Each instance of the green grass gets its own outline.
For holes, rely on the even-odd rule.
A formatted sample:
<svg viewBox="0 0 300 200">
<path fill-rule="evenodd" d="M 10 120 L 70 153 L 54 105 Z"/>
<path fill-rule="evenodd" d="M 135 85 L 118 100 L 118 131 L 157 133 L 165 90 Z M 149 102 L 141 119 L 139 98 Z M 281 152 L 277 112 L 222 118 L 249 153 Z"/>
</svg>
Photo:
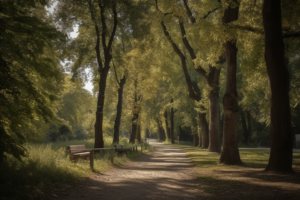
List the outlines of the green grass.
<svg viewBox="0 0 300 200">
<path fill-rule="evenodd" d="M 259 168 L 264 168 L 267 166 L 270 153 L 270 151 L 251 149 L 241 149 L 239 150 L 241 159 L 244 164 L 244 165 L 239 166 L 225 165 L 219 165 L 218 163 L 220 156 L 220 154 L 207 152 L 207 150 L 189 146 L 183 145 L 179 145 L 179 147 L 185 151 L 189 156 L 190 157 L 192 162 L 198 166 L 200 166 L 206 168 L 218 168 L 222 167 L 229 168 L 238 168 L 242 167 Z M 300 153 L 295 153 L 293 154 L 294 160 L 293 167 L 294 167 L 300 166 Z"/>
<path fill-rule="evenodd" d="M 22 159 L 22 163 L 11 156 L 8 157 L 0 172 L 0 199 L 27 199 L 35 197 L 40 199 L 44 196 L 38 192 L 43 192 L 46 196 L 50 195 L 54 188 L 58 188 L 62 189 L 73 185 L 79 182 L 82 178 L 94 173 L 100 173 L 114 166 L 122 164 L 132 159 L 142 155 L 140 145 L 138 148 L 138 152 L 131 154 L 126 157 L 125 155 L 121 156 L 114 153 L 114 165 L 110 161 L 110 152 L 95 154 L 94 166 L 94 170 L 90 170 L 89 160 L 80 160 L 76 163 L 70 161 L 67 153 L 65 149 L 69 145 L 75 145 L 82 144 L 86 145 L 86 148 L 93 148 L 94 142 L 93 140 L 84 140 L 80 141 L 72 141 L 43 144 L 26 144 L 25 146 L 28 156 Z M 112 138 L 105 138 L 105 147 L 111 147 Z M 127 140 L 123 139 L 119 142 L 127 147 L 132 146 Z M 153 147 L 150 147 L 145 151 L 143 147 L 144 152 L 153 151 Z"/>
<path fill-rule="evenodd" d="M 239 177 L 239 173 L 243 174 L 247 174 L 251 177 L 251 173 L 255 174 L 260 171 L 262 172 L 267 165 L 269 159 L 270 151 L 259 150 L 253 149 L 240 149 L 240 155 L 243 165 L 228 165 L 218 164 L 220 154 L 207 152 L 207 150 L 202 149 L 185 145 L 177 145 L 187 153 L 191 160 L 195 165 L 195 170 L 197 173 L 197 177 L 201 186 L 201 189 L 211 194 L 220 194 L 225 191 L 228 191 L 229 187 L 236 188 L 249 183 L 240 181 L 235 178 L 242 178 L 244 177 Z M 293 153 L 293 168 L 295 172 L 300 172 L 300 153 Z"/>
</svg>

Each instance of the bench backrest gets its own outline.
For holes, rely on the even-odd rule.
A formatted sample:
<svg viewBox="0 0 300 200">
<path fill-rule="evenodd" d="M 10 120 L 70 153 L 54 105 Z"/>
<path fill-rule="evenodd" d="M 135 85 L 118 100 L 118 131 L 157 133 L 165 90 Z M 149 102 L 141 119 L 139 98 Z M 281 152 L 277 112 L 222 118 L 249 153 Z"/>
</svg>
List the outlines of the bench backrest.
<svg viewBox="0 0 300 200">
<path fill-rule="evenodd" d="M 67 149 L 66 147 L 67 151 L 69 151 L 70 153 L 74 153 L 79 150 L 79 151 L 85 149 L 86 149 L 85 145 L 69 145 L 68 147 L 67 145 Z"/>
</svg>

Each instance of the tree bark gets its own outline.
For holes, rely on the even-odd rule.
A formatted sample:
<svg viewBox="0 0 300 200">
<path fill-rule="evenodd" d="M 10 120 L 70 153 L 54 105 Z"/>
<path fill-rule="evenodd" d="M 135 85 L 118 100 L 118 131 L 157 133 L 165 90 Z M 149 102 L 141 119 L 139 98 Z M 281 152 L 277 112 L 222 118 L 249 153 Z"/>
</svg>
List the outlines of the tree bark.
<svg viewBox="0 0 300 200">
<path fill-rule="evenodd" d="M 137 133 L 136 131 L 137 135 L 136 133 L 136 138 L 139 144 L 140 142 L 141 144 L 141 126 L 139 123 L 137 126 Z"/>
<path fill-rule="evenodd" d="M 292 173 L 293 171 L 292 167 L 293 151 L 292 149 L 293 137 L 291 126 L 290 106 L 289 97 L 289 74 L 285 65 L 284 52 L 284 44 L 282 34 L 281 9 L 281 4 L 280 0 L 265 0 L 263 8 L 263 22 L 265 34 L 265 58 L 270 88 L 270 96 L 271 138 L 271 149 L 269 162 L 265 170 L 268 171 L 272 171 L 282 173 Z"/>
<path fill-rule="evenodd" d="M 170 114 L 170 120 L 171 126 L 170 131 L 171 143 L 174 144 L 175 144 L 174 137 L 174 111 L 172 106 Z M 171 104 L 173 101 L 173 99 L 171 99 Z"/>
<path fill-rule="evenodd" d="M 166 109 L 164 113 L 165 123 L 166 127 L 167 139 L 170 139 L 170 128 L 168 126 L 168 113 Z"/>
<path fill-rule="evenodd" d="M 238 112 L 238 97 L 236 87 L 236 71 L 237 63 L 236 59 L 237 53 L 236 41 L 228 41 L 224 44 L 226 51 L 226 68 L 227 72 L 226 77 L 226 91 L 223 100 L 224 117 L 223 138 L 223 148 L 219 162 L 220 163 L 231 165 L 238 165 L 242 164 L 239 153 L 238 144 L 237 132 Z M 229 6 L 224 13 L 223 23 L 229 23 L 238 19 L 239 6 L 233 7 L 230 3 Z M 233 1 L 237 4 L 237 0 Z"/>
<path fill-rule="evenodd" d="M 198 132 L 197 134 L 193 134 L 193 146 L 198 147 L 199 143 L 199 141 Z"/>
<path fill-rule="evenodd" d="M 242 110 L 240 113 L 241 119 L 243 130 L 244 140 L 244 144 L 248 145 L 248 140 L 249 132 L 247 126 L 246 120 L 244 114 L 244 113 Z"/>
<path fill-rule="evenodd" d="M 220 69 L 215 68 L 217 67 L 211 67 L 210 65 L 210 71 L 208 77 L 208 83 L 211 89 L 210 93 L 209 94 L 209 143 L 208 152 L 221 152 L 221 146 L 219 132 L 219 124 L 220 120 L 219 115 L 220 115 L 219 104 L 219 85 Z"/>
<path fill-rule="evenodd" d="M 202 141 L 201 148 L 203 149 L 207 149 L 209 144 L 208 131 L 208 127 L 206 119 L 206 115 L 205 113 L 197 112 L 198 124 L 200 124 L 200 130 L 201 128 L 200 132 L 201 132 L 200 136 L 202 140 L 201 143 Z"/>
<path fill-rule="evenodd" d="M 131 133 L 129 142 L 133 144 L 135 144 L 136 135 L 137 129 L 137 123 L 139 122 L 137 122 L 139 115 L 138 113 L 134 113 L 132 119 L 132 129 L 131 127 L 132 132 Z"/>
<path fill-rule="evenodd" d="M 119 144 L 119 132 L 121 120 L 122 110 L 122 106 L 123 100 L 122 95 L 123 97 L 123 92 L 124 84 L 126 83 L 126 79 L 124 75 L 123 77 L 119 83 L 118 95 L 117 112 L 117 113 L 114 126 L 114 132 L 113 143 L 115 143 Z"/>
</svg>

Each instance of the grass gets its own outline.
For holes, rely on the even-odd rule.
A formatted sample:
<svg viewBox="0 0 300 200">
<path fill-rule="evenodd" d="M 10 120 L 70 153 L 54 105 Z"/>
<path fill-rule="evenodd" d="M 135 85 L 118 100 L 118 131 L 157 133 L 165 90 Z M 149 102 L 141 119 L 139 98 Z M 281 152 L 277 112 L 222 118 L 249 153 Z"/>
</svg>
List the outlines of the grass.
<svg viewBox="0 0 300 200">
<path fill-rule="evenodd" d="M 187 153 L 191 160 L 195 165 L 195 170 L 199 183 L 198 188 L 205 192 L 216 195 L 228 193 L 228 198 L 232 198 L 233 194 L 239 199 L 244 198 L 248 195 L 250 190 L 254 200 L 256 195 L 259 199 L 267 195 L 276 197 L 276 195 L 280 195 L 280 191 L 286 191 L 292 196 L 297 194 L 300 184 L 299 174 L 300 170 L 300 153 L 293 153 L 293 168 L 297 175 L 282 175 L 263 172 L 268 163 L 270 151 L 257 150 L 253 149 L 240 149 L 240 155 L 243 165 L 228 165 L 218 164 L 220 154 L 207 152 L 206 150 L 184 145 L 177 145 Z"/>
<path fill-rule="evenodd" d="M 139 145 L 138 152 L 128 155 L 128 157 L 114 154 L 114 164 L 110 163 L 110 153 L 107 152 L 99 154 L 95 154 L 94 166 L 94 170 L 90 170 L 89 160 L 80 160 L 76 163 L 70 161 L 67 153 L 64 149 L 69 145 L 75 145 L 82 144 L 86 145 L 86 148 L 93 148 L 94 142 L 93 140 L 82 140 L 80 141 L 72 141 L 43 144 L 26 144 L 25 147 L 28 153 L 28 157 L 23 158 L 21 162 L 10 156 L 8 156 L 7 160 L 0 171 L 0 199 L 23 199 L 38 198 L 40 199 L 44 196 L 51 195 L 51 192 L 57 188 L 63 189 L 71 186 L 79 182 L 83 178 L 88 176 L 93 173 L 100 173 L 114 166 L 122 164 L 143 154 Z M 111 146 L 112 138 L 105 138 L 105 147 Z M 119 141 L 127 147 L 132 146 L 125 138 Z M 151 151 L 154 150 L 150 147 L 145 151 L 143 148 L 143 152 Z"/>
</svg>

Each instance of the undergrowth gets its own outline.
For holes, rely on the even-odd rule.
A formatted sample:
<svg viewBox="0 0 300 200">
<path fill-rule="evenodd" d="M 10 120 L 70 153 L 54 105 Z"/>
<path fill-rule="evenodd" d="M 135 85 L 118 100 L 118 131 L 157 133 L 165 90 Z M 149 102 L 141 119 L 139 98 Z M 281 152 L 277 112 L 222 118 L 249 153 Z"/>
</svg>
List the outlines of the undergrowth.
<svg viewBox="0 0 300 200">
<path fill-rule="evenodd" d="M 122 164 L 147 152 L 154 150 L 151 146 L 146 151 L 144 146 L 141 154 L 141 146 L 138 144 L 138 152 L 131 154 L 127 156 L 114 154 L 114 165 L 110 161 L 110 151 L 94 155 L 94 170 L 90 169 L 89 160 L 80 160 L 75 163 L 70 161 L 67 153 L 65 149 L 69 145 L 75 145 L 84 144 L 88 148 L 93 148 L 94 142 L 93 140 L 80 140 L 78 141 L 71 141 L 43 144 L 27 144 L 24 146 L 27 150 L 27 157 L 23 158 L 21 162 L 8 155 L 6 161 L 0 171 L 0 199 L 6 200 L 17 199 L 31 199 L 33 198 L 42 199 L 52 194 L 53 191 L 58 188 L 64 189 L 78 183 L 83 178 L 88 176 L 93 173 L 100 173 L 114 166 Z M 105 138 L 105 147 L 110 147 L 112 142 L 112 138 Z M 127 147 L 132 146 L 126 139 L 122 139 L 120 143 Z"/>
</svg>

